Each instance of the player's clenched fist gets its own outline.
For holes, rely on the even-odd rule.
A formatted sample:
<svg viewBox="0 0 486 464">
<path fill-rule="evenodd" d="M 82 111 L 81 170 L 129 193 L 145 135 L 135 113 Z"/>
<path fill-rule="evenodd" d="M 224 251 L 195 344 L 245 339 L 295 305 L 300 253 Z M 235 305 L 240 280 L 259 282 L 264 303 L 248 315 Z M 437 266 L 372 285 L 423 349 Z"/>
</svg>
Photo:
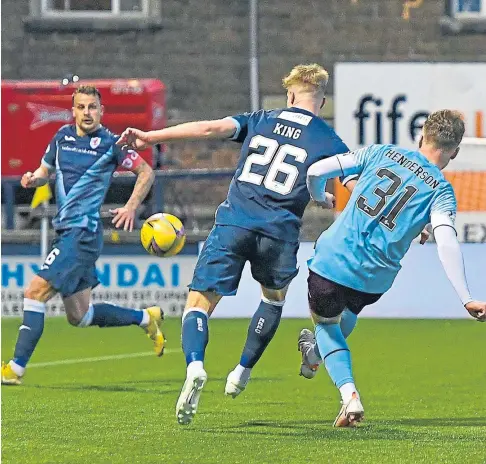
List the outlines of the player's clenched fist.
<svg viewBox="0 0 486 464">
<path fill-rule="evenodd" d="M 126 145 L 130 148 L 136 150 L 142 150 L 146 149 L 149 143 L 148 133 L 134 128 L 127 128 L 121 135 L 118 141 L 117 140 L 117 145 Z"/>
<path fill-rule="evenodd" d="M 21 186 L 24 188 L 33 188 L 37 186 L 37 179 L 33 173 L 29 171 L 22 176 L 21 182 Z"/>
<path fill-rule="evenodd" d="M 318 205 L 324 209 L 334 209 L 336 200 L 334 195 L 328 192 L 325 192 L 325 197 L 323 201 L 315 201 L 317 205 Z"/>
<path fill-rule="evenodd" d="M 466 310 L 468 311 L 470 315 L 476 319 L 481 322 L 486 322 L 486 302 L 476 301 L 471 301 L 465 305 Z"/>
</svg>

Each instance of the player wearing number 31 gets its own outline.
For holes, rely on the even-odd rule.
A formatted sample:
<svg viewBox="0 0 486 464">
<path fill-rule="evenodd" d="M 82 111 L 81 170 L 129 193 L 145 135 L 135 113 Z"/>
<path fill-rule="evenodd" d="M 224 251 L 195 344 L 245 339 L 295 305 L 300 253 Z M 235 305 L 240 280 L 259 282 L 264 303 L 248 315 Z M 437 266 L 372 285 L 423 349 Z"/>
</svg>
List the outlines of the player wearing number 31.
<svg viewBox="0 0 486 464">
<path fill-rule="evenodd" d="M 312 198 L 321 202 L 325 197 L 325 187 L 327 179 L 343 175 L 359 174 L 359 178 L 347 206 L 332 226 L 321 235 L 316 244 L 315 254 L 309 261 L 309 304 L 316 327 L 314 337 L 306 328 L 300 333 L 299 348 L 302 353 L 301 374 L 308 378 L 314 377 L 318 365 L 323 361 L 331 378 L 340 391 L 342 398 L 342 407 L 334 426 L 353 426 L 363 418 L 364 411 L 352 375 L 350 354 L 346 340 L 354 328 L 357 316 L 364 307 L 377 301 L 391 286 L 401 267 L 400 262 L 414 239 L 427 223 L 431 222 L 438 248 L 439 256 L 445 271 L 466 310 L 478 321 L 486 321 L 486 303 L 471 298 L 466 281 L 462 256 L 455 230 L 456 201 L 452 187 L 441 172 L 457 155 L 464 132 L 464 124 L 458 111 L 442 110 L 431 114 L 424 124 L 422 137 L 417 151 L 404 149 L 390 145 L 374 145 L 318 162 L 308 169 L 308 184 Z"/>
<path fill-rule="evenodd" d="M 192 122 L 157 131 L 145 132 L 129 128 L 122 135 L 119 143 L 127 143 L 131 148 L 138 149 L 148 144 L 191 139 L 228 138 L 241 144 L 241 156 L 226 199 L 217 209 L 215 225 L 208 237 L 196 266 L 183 318 L 182 343 L 187 365 L 187 377 L 176 407 L 177 420 L 182 424 L 189 423 L 196 411 L 200 393 L 207 379 L 203 364 L 205 348 L 208 341 L 208 318 L 223 295 L 235 295 L 245 262 L 250 262 L 252 275 L 261 285 L 262 299 L 249 327 L 248 334 L 239 365 L 229 374 L 225 389 L 225 394 L 235 397 L 246 388 L 253 367 L 274 335 L 280 320 L 288 285 L 297 273 L 296 258 L 302 214 L 310 199 L 306 184 L 307 168 L 317 161 L 347 150 L 346 146 L 330 127 L 316 115 L 325 102 L 324 94 L 329 74 L 318 64 L 296 66 L 282 82 L 287 92 L 287 108 L 271 111 L 259 111 L 211 121 Z"/>
<path fill-rule="evenodd" d="M 68 320 L 73 325 L 80 328 L 91 326 L 108 327 L 134 325 L 140 326 L 152 340 L 157 355 L 162 355 L 164 346 L 164 338 L 158 326 L 161 319 L 161 310 L 157 307 L 140 310 L 124 308 L 108 303 L 91 303 L 91 289 L 98 284 L 95 263 L 101 252 L 103 240 L 100 209 L 110 184 L 113 172 L 120 165 L 137 174 L 137 180 L 131 196 L 126 205 L 113 211 L 115 228 L 122 227 L 126 230 L 132 230 L 136 210 L 149 191 L 154 179 L 153 171 L 147 163 L 135 152 L 115 144 L 117 137 L 100 124 L 103 109 L 99 91 L 93 86 L 79 86 L 72 96 L 72 110 L 75 124 L 61 127 L 48 145 L 40 166 L 35 172 L 23 174 L 21 185 L 25 188 L 33 188 L 46 184 L 51 173 L 56 173 L 56 197 L 58 210 L 53 222 L 56 234 L 52 249 L 37 275 L 31 280 L 24 293 L 23 316 L 13 358 L 9 363 L 2 365 L 2 384 L 20 385 L 27 364 L 43 332 L 46 304 L 57 292 L 61 295 Z"/>
</svg>

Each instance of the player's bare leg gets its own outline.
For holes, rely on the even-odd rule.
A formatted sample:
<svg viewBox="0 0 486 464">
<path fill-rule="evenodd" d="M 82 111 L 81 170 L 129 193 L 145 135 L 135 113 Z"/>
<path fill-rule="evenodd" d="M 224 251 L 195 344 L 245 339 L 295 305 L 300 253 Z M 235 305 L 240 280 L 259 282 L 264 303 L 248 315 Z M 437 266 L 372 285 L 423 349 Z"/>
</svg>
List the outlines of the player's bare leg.
<svg viewBox="0 0 486 464">
<path fill-rule="evenodd" d="M 182 321 L 182 345 L 186 360 L 187 368 L 185 381 L 176 405 L 176 416 L 179 424 L 186 425 L 190 423 L 197 411 L 201 393 L 207 380 L 207 374 L 204 368 L 204 359 L 205 351 L 208 341 L 208 320 L 222 296 L 212 292 L 201 292 L 190 290 Z"/>
<path fill-rule="evenodd" d="M 283 288 L 278 290 L 268 289 L 262 286 L 262 300 L 249 325 L 247 338 L 239 364 L 228 374 L 225 390 L 226 395 L 235 398 L 244 391 L 250 379 L 252 369 L 258 361 L 266 348 L 272 339 L 278 327 L 288 287 L 288 285 Z"/>
<path fill-rule="evenodd" d="M 8 364 L 2 363 L 1 374 L 1 383 L 7 385 L 20 385 L 28 362 L 34 351 L 38 343 L 43 332 L 46 302 L 54 296 L 56 292 L 46 280 L 36 275 L 30 283 L 24 293 L 23 310 L 23 322 L 19 329 L 19 333 L 12 360 Z"/>
<path fill-rule="evenodd" d="M 155 306 L 141 310 L 126 308 L 109 303 L 91 303 L 91 288 L 87 288 L 63 299 L 67 318 L 69 323 L 74 326 L 80 328 L 85 328 L 93 325 L 101 327 L 118 327 L 130 325 L 138 325 L 147 335 L 152 341 L 154 345 L 154 351 L 157 356 L 162 356 L 165 345 L 165 338 L 160 330 L 160 326 L 163 319 L 163 313 L 160 307 Z"/>
</svg>

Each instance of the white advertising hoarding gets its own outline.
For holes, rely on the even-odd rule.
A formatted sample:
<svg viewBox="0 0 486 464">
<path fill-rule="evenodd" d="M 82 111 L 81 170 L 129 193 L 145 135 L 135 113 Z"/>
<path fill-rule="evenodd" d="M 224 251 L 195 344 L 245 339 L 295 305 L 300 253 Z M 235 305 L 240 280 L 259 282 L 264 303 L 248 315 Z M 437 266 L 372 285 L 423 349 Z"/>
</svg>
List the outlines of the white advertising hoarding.
<svg viewBox="0 0 486 464">
<path fill-rule="evenodd" d="M 335 123 L 337 132 L 351 149 L 375 143 L 392 144 L 411 149 L 416 147 L 424 121 L 431 112 L 446 108 L 458 110 L 464 114 L 467 137 L 463 141 L 459 155 L 445 170 L 452 171 L 450 179 L 460 201 L 456 224 L 459 241 L 467 243 L 486 243 L 486 214 L 484 205 L 486 188 L 485 177 L 478 175 L 471 180 L 470 173 L 486 172 L 486 63 L 338 63 L 335 68 Z M 471 137 L 485 137 L 484 142 Z M 476 211 L 470 206 L 475 205 Z"/>
<path fill-rule="evenodd" d="M 335 68 L 335 123 L 338 134 L 351 149 L 375 143 L 391 143 L 407 148 L 415 147 L 424 121 L 430 112 L 446 108 L 459 110 L 464 114 L 466 125 L 466 137 L 486 137 L 486 63 L 338 63 Z"/>
<path fill-rule="evenodd" d="M 160 305 L 168 315 L 173 316 L 182 314 L 187 296 L 187 286 L 191 280 L 197 257 L 185 255 L 162 259 L 150 256 L 137 255 L 113 256 L 104 255 L 97 261 L 97 268 L 100 285 L 95 288 L 92 295 L 94 302 L 109 301 L 122 306 L 134 308 L 142 308 L 154 305 Z M 2 289 L 1 293 L 2 305 L 2 316 L 20 316 L 23 298 L 23 290 L 40 267 L 39 258 L 34 256 L 2 256 Z M 47 315 L 56 315 L 63 314 L 61 299 L 57 296 L 48 303 Z"/>
<path fill-rule="evenodd" d="M 191 280 L 197 256 L 185 256 L 161 259 L 135 255 L 131 256 L 102 256 L 97 266 L 101 283 L 93 292 L 93 301 L 110 301 L 126 307 L 142 308 L 156 304 L 161 305 L 167 316 L 181 316 L 187 295 L 187 286 Z M 392 288 L 378 303 L 364 309 L 361 317 L 394 318 L 457 318 L 468 317 L 443 271 L 434 244 L 422 246 L 414 243 L 403 261 L 403 267 Z M 4 256 L 2 260 L 2 316 L 21 316 L 23 290 L 38 268 L 38 257 Z M 249 266 L 246 265 L 236 297 L 223 297 L 212 317 L 231 318 L 249 318 L 256 311 L 261 299 L 260 287 L 252 278 Z M 291 284 L 283 311 L 283 317 L 304 318 L 309 316 L 307 300 L 307 259 L 313 254 L 313 243 L 301 243 L 298 255 L 299 273 Z M 486 273 L 483 266 L 486 261 L 486 243 L 461 244 L 472 295 L 479 299 L 486 299 Z M 64 315 L 60 298 L 56 297 L 48 305 L 47 316 Z M 476 228 L 467 233 L 485 234 Z"/>
<path fill-rule="evenodd" d="M 389 292 L 373 305 L 366 307 L 360 317 L 383 318 L 466 318 L 470 317 L 463 307 L 448 280 L 439 261 L 435 244 L 418 245 L 414 243 L 402 262 L 403 267 Z M 252 279 L 250 271 L 246 266 L 237 296 L 223 298 L 215 311 L 213 317 L 251 317 L 259 304 L 261 296 L 259 285 Z M 306 262 L 313 252 L 313 243 L 302 243 L 298 253 L 299 273 L 291 284 L 283 311 L 284 317 L 300 318 L 309 316 L 307 300 L 307 280 L 308 272 Z M 486 273 L 483 266 L 486 261 L 486 244 L 461 244 L 470 290 L 473 297 L 486 300 Z"/>
<path fill-rule="evenodd" d="M 458 238 L 459 241 L 465 243 L 483 243 L 486 248 L 486 212 L 462 212 L 457 215 L 455 224 Z"/>
</svg>

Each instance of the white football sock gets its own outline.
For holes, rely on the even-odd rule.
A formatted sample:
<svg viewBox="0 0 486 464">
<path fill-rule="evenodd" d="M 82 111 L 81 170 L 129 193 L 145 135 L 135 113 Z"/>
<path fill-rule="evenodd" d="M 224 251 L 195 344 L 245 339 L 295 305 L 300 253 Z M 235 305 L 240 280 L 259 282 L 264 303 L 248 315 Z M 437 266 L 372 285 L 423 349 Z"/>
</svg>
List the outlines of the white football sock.
<svg viewBox="0 0 486 464">
<path fill-rule="evenodd" d="M 193 361 L 187 366 L 187 370 L 186 373 L 188 378 L 189 376 L 189 375 L 195 372 L 197 372 L 201 370 L 204 370 L 203 362 L 201 361 Z"/>
<path fill-rule="evenodd" d="M 354 383 L 350 382 L 345 384 L 340 387 L 339 388 L 341 394 L 342 400 L 344 404 L 348 403 L 352 398 L 352 394 L 355 392 L 359 399 L 359 395 L 358 392 Z"/>
<path fill-rule="evenodd" d="M 148 311 L 144 309 L 143 311 L 142 309 L 143 315 L 143 316 L 142 320 L 140 324 L 141 327 L 145 327 L 149 324 L 150 320 L 150 317 Z"/>
<path fill-rule="evenodd" d="M 9 360 L 9 364 L 14 373 L 19 376 L 23 376 L 25 372 L 25 367 L 23 367 L 11 360 L 10 362 Z"/>
<path fill-rule="evenodd" d="M 235 367 L 234 372 L 239 376 L 240 382 L 246 383 L 249 379 L 251 374 L 252 368 L 245 368 L 239 364 Z"/>
</svg>

